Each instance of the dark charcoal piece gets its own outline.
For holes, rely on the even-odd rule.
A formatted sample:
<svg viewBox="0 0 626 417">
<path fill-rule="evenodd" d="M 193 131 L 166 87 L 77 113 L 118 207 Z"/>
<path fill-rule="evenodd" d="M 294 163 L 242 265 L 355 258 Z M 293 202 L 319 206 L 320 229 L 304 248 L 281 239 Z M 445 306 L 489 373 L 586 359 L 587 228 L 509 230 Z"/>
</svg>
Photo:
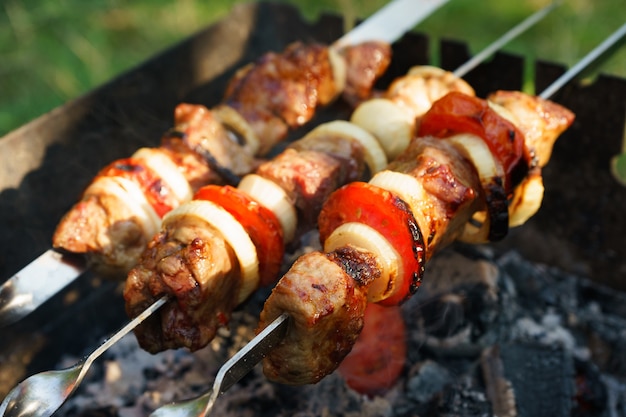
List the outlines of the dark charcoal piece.
<svg viewBox="0 0 626 417">
<path fill-rule="evenodd" d="M 543 416 L 564 417 L 572 415 L 573 399 L 575 395 L 574 382 L 575 375 L 574 362 L 571 356 L 562 349 L 530 344 L 501 345 L 500 352 L 505 378 L 511 382 L 519 417 L 539 417 Z"/>
</svg>

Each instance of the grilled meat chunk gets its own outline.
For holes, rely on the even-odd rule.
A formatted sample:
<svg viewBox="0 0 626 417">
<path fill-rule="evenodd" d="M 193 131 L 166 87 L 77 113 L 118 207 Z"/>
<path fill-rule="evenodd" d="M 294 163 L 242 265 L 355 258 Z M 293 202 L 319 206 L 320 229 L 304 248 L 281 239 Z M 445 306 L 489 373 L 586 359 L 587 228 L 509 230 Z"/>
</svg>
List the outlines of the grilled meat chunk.
<svg viewBox="0 0 626 417">
<path fill-rule="evenodd" d="M 437 249 L 451 243 L 459 234 L 462 226 L 469 218 L 470 214 L 483 207 L 482 188 L 474 168 L 453 146 L 437 138 L 428 137 L 414 139 L 405 152 L 388 166 L 389 170 L 404 173 L 416 178 L 421 185 L 424 192 L 420 197 L 409 202 L 414 216 L 425 239 L 427 259 L 431 257 Z"/>
<path fill-rule="evenodd" d="M 193 216 L 184 216 L 168 224 L 166 229 L 154 237 L 141 257 L 139 264 L 128 273 L 124 294 L 127 314 L 132 317 L 137 315 L 163 295 L 168 294 L 177 300 L 167 304 L 138 327 L 134 332 L 142 348 L 153 353 L 172 348 L 186 347 L 193 351 L 205 346 L 215 335 L 217 329 L 227 323 L 237 300 L 237 295 L 241 282 L 237 258 L 222 236 L 209 225 Z"/>
<path fill-rule="evenodd" d="M 498 91 L 488 96 L 489 101 L 501 106 L 508 111 L 514 122 L 524 133 L 526 145 L 536 158 L 539 166 L 544 166 L 549 160 L 555 141 L 572 123 L 575 115 L 569 110 L 555 103 L 536 96 L 532 96 L 516 91 Z"/>
<path fill-rule="evenodd" d="M 369 97 L 373 86 L 376 80 L 382 75 L 389 65 L 391 57 L 391 50 L 388 44 L 380 42 L 367 42 L 356 46 L 345 48 L 341 53 L 345 59 L 347 68 L 346 75 L 346 84 L 344 94 L 346 100 L 355 104 Z"/>
<path fill-rule="evenodd" d="M 388 44 L 371 42 L 345 48 L 340 54 L 346 58 L 344 62 L 333 62 L 327 46 L 317 44 L 307 45 L 297 42 L 289 46 L 282 54 L 270 53 L 265 55 L 253 66 L 249 66 L 239 71 L 228 87 L 225 94 L 225 104 L 234 108 L 251 124 L 261 142 L 259 154 L 263 155 L 286 136 L 288 128 L 298 127 L 310 120 L 318 106 L 326 104 L 336 97 L 341 92 L 341 86 L 346 84 L 345 90 L 348 97 L 355 94 L 362 98 L 368 97 L 375 81 L 389 66 L 391 50 Z M 334 78 L 340 71 L 334 71 L 333 65 L 346 66 L 347 78 L 345 82 Z"/>
<path fill-rule="evenodd" d="M 351 349 L 363 325 L 363 317 L 367 300 L 367 282 L 358 281 L 345 271 L 344 267 L 352 268 L 355 263 L 345 259 L 350 256 L 333 253 L 327 255 L 317 252 L 312 252 L 299 258 L 275 288 L 267 301 L 261 316 L 258 332 L 286 311 L 292 318 L 287 336 L 264 360 L 263 367 L 265 374 L 272 380 L 288 384 L 315 383 L 335 369 Z M 368 269 L 368 277 L 376 277 L 378 266 L 374 260 L 354 250 L 348 250 L 351 256 L 360 259 L 356 262 L 363 269 Z"/>
<path fill-rule="evenodd" d="M 316 219 L 323 203 L 331 192 L 348 181 L 349 176 L 355 176 L 363 173 L 363 157 L 360 158 L 360 172 L 347 170 L 342 160 L 323 152 L 306 150 L 300 151 L 291 148 L 286 150 L 275 158 L 261 165 L 257 170 L 257 174 L 273 181 L 285 190 L 298 211 L 298 222 L 300 230 L 308 230 L 315 225 Z M 352 161 L 356 158 L 348 158 Z"/>
<path fill-rule="evenodd" d="M 114 171 L 115 162 L 98 174 L 81 199 L 61 220 L 53 236 L 53 247 L 76 253 L 86 253 L 95 269 L 101 274 L 123 276 L 135 263 L 148 242 L 157 231 L 160 223 L 161 209 L 147 200 L 144 194 L 149 191 L 158 198 L 169 200 L 168 207 L 170 209 L 191 198 L 191 191 L 179 198 L 171 199 L 177 190 L 154 189 L 156 183 L 146 183 L 147 175 L 135 175 L 131 179 L 119 178 L 120 170 L 129 169 L 122 167 Z M 196 187 L 209 181 L 222 182 L 221 178 L 193 149 L 202 148 L 211 154 L 219 164 L 230 167 L 233 172 L 241 174 L 251 171 L 255 164 L 253 158 L 233 142 L 222 125 L 205 106 L 181 104 L 175 110 L 175 129 L 164 136 L 161 154 L 173 167 L 170 175 L 181 176 L 187 187 Z M 150 164 L 162 172 L 155 172 L 160 181 L 169 182 L 162 168 L 162 161 L 146 164 L 140 160 L 132 168 L 139 174 L 137 167 L 150 171 Z"/>
</svg>

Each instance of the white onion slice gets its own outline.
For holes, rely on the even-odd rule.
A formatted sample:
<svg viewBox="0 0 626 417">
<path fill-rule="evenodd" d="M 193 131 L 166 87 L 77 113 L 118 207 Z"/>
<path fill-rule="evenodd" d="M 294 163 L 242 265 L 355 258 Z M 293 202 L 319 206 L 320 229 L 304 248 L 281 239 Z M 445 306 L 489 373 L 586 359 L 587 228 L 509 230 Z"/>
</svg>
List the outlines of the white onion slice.
<svg viewBox="0 0 626 417">
<path fill-rule="evenodd" d="M 297 214 L 295 209 L 284 190 L 278 185 L 272 181 L 255 174 L 250 174 L 243 177 L 239 184 L 238 189 L 244 192 L 265 207 L 271 210 L 275 215 L 280 223 L 283 230 L 283 237 L 285 242 L 289 242 L 294 238 L 297 224 Z"/>
<path fill-rule="evenodd" d="M 212 109 L 212 110 L 216 117 L 224 124 L 227 129 L 232 129 L 241 135 L 245 141 L 245 147 L 253 156 L 257 153 L 260 147 L 260 142 L 253 129 L 244 117 L 239 114 L 236 110 L 229 106 L 225 105 L 219 105 Z"/>
<path fill-rule="evenodd" d="M 472 219 L 465 224 L 463 230 L 458 238 L 459 241 L 475 244 L 484 243 L 489 243 L 489 239 L 490 221 L 485 211 L 481 211 L 473 214 Z"/>
<path fill-rule="evenodd" d="M 468 159 L 471 161 L 478 173 L 481 182 L 491 182 L 494 178 L 499 177 L 504 181 L 504 168 L 495 159 L 490 149 L 483 139 L 476 135 L 470 134 L 459 134 L 443 139 L 450 143 Z"/>
<path fill-rule="evenodd" d="M 373 176 L 369 183 L 391 192 L 402 200 L 407 203 L 422 232 L 427 231 L 427 220 L 424 214 L 432 211 L 429 194 L 424 190 L 422 185 L 417 179 L 410 175 L 398 172 L 388 170 L 384 170 Z"/>
<path fill-rule="evenodd" d="M 442 76 L 449 72 L 439 67 L 428 65 L 417 65 L 412 67 L 411 67 L 407 73 L 407 75 L 414 75 L 418 76 L 427 77 Z"/>
<path fill-rule="evenodd" d="M 444 139 L 453 145 L 465 157 L 471 162 L 477 171 L 481 184 L 486 185 L 485 189 L 489 188 L 489 184 L 495 184 L 496 177 L 500 179 L 504 188 L 505 179 L 504 170 L 501 164 L 497 162 L 490 149 L 483 139 L 478 136 L 471 134 L 459 134 Z M 489 242 L 490 229 L 492 226 L 486 212 L 482 211 L 474 214 L 471 221 L 467 222 L 459 238 L 459 240 L 469 243 L 484 243 Z"/>
<path fill-rule="evenodd" d="M 109 176 L 103 176 L 97 178 L 85 191 L 84 196 L 96 195 L 102 195 L 104 194 L 114 196 L 123 202 L 140 221 L 144 235 L 147 239 L 151 239 L 158 231 L 161 224 L 161 220 L 146 198 L 140 187 L 131 180 L 121 177 Z"/>
<path fill-rule="evenodd" d="M 508 109 L 503 106 L 488 100 L 487 102 L 490 108 L 496 112 L 499 116 L 510 122 L 514 125 L 519 127 L 519 121 L 517 117 Z"/>
<path fill-rule="evenodd" d="M 337 95 L 343 91 L 345 87 L 347 76 L 347 66 L 345 60 L 337 50 L 333 47 L 328 47 L 329 55 L 329 60 L 332 70 L 333 76 L 333 80 L 335 84 L 336 90 Z"/>
<path fill-rule="evenodd" d="M 515 227 L 523 224 L 538 211 L 542 203 L 544 191 L 542 177 L 539 173 L 534 175 L 530 174 L 515 188 L 513 196 L 509 206 L 509 227 Z"/>
<path fill-rule="evenodd" d="M 349 222 L 343 224 L 333 231 L 324 243 L 324 251 L 327 253 L 339 248 L 350 245 L 356 248 L 359 248 L 374 254 L 382 269 L 381 277 L 373 282 L 368 289 L 368 302 L 378 302 L 391 296 L 397 288 L 396 281 L 403 276 L 402 260 L 397 252 L 383 235 L 368 225 L 356 222 Z"/>
<path fill-rule="evenodd" d="M 403 107 L 396 104 L 392 101 L 387 99 L 377 98 L 366 101 L 359 105 L 353 113 L 350 121 L 374 135 L 378 140 L 381 146 L 384 150 L 388 159 L 394 159 L 407 148 L 413 134 L 414 124 L 414 119 L 408 111 Z"/>
<path fill-rule="evenodd" d="M 318 134 L 324 135 L 327 134 L 335 134 L 348 137 L 357 141 L 363 146 L 365 154 L 363 155 L 372 175 L 373 174 L 385 168 L 388 162 L 385 153 L 383 149 L 377 140 L 372 134 L 355 124 L 347 121 L 339 120 L 325 123 L 318 126 L 306 135 L 306 137 L 313 137 Z"/>
<path fill-rule="evenodd" d="M 177 166 L 172 159 L 160 150 L 152 148 L 141 148 L 133 154 L 133 158 L 139 159 L 145 163 L 147 167 L 159 175 L 173 193 L 179 203 L 182 203 L 191 200 L 192 196 L 192 190 L 186 178 L 179 170 Z"/>
<path fill-rule="evenodd" d="M 181 217 L 190 216 L 194 216 L 202 220 L 220 232 L 225 239 L 234 251 L 238 259 L 240 265 L 242 276 L 242 284 L 239 292 L 238 303 L 242 302 L 254 291 L 259 287 L 259 263 L 256 248 L 247 232 L 244 228 L 233 216 L 220 206 L 210 201 L 204 200 L 193 200 L 178 207 L 167 214 L 164 218 L 163 223 L 164 228 L 171 222 Z"/>
</svg>

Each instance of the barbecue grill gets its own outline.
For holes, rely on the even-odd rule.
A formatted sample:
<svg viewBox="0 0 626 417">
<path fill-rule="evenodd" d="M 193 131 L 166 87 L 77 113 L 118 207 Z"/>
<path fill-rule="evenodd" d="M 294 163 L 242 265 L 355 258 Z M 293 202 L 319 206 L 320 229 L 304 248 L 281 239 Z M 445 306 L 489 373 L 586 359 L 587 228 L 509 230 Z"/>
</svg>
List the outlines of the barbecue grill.
<svg viewBox="0 0 626 417">
<path fill-rule="evenodd" d="M 58 221 L 99 169 L 112 160 L 129 155 L 140 146 L 157 146 L 162 133 L 171 126 L 174 106 L 182 101 L 213 105 L 219 102 L 226 82 L 239 67 L 269 50 L 280 50 L 295 40 L 331 42 L 342 34 L 342 20 L 335 16 L 324 16 L 314 23 L 305 23 L 293 7 L 257 3 L 237 6 L 228 17 L 99 88 L 0 138 L 0 278 L 10 276 L 50 246 L 50 238 Z M 550 291 L 550 285 L 567 288 L 599 306 L 598 316 L 622 321 L 626 316 L 623 307 L 626 267 L 626 247 L 624 243 L 626 191 L 610 174 L 609 160 L 621 151 L 626 111 L 626 80 L 601 75 L 590 85 L 569 84 L 552 98 L 577 113 L 575 124 L 558 140 L 549 164 L 543 171 L 546 193 L 541 211 L 522 227 L 512 230 L 503 242 L 474 248 L 458 244 L 446 250 L 440 258 L 471 262 L 472 268 L 483 262 L 508 272 L 514 285 L 529 277 L 522 295 L 530 300 Z M 447 364 L 457 358 L 482 361 L 485 369 L 505 368 L 533 356 L 547 358 L 564 387 L 558 395 L 574 394 L 577 388 L 569 386 L 574 374 L 586 375 L 589 385 L 600 391 L 614 384 L 613 407 L 624 411 L 625 391 L 618 382 L 626 376 L 626 364 L 618 350 L 626 340 L 615 328 L 595 332 L 594 346 L 607 354 L 601 362 L 596 351 L 586 363 L 568 357 L 558 342 L 547 352 L 542 345 L 519 344 L 483 352 L 442 348 L 427 355 L 412 354 L 403 381 L 383 400 L 366 400 L 346 389 L 337 375 L 315 387 L 277 387 L 262 383 L 259 371 L 243 381 L 241 389 L 225 397 L 223 406 L 249 416 L 251 412 L 321 414 L 325 408 L 330 414 L 368 412 L 372 415 L 384 415 L 392 403 L 409 414 L 417 400 L 410 386 L 419 386 L 423 393 L 421 373 L 433 372 L 458 389 L 437 391 L 450 412 L 464 409 L 492 413 L 495 405 L 484 398 L 486 377 L 479 383 L 462 373 L 457 380 L 443 378 L 442 363 L 423 360 L 428 355 Z M 120 286 L 88 273 L 35 313 L 0 332 L 0 398 L 22 378 L 45 369 L 58 368 L 62 362 L 81 356 L 126 320 Z M 207 387 L 221 362 L 252 335 L 266 291 L 261 291 L 237 313 L 229 333 L 225 331 L 210 347 L 195 355 L 166 352 L 156 359 L 143 352 L 135 354 L 150 366 L 138 374 L 158 382 L 163 396 L 151 399 L 156 404 L 186 397 Z M 482 98 L 496 89 L 521 90 L 524 64 L 522 57 L 500 53 L 464 77 Z M 381 88 L 414 65 L 430 63 L 427 35 L 411 33 L 395 43 L 393 63 L 379 84 Z M 464 42 L 442 41 L 440 63 L 444 69 L 454 69 L 470 58 Z M 559 64 L 536 62 L 536 91 L 542 90 L 565 71 Z M 110 415 L 151 406 L 141 392 L 131 391 L 144 401 L 139 408 L 129 407 L 127 395 L 111 391 Z M 350 108 L 339 101 L 316 116 L 316 122 L 348 117 Z M 96 411 L 88 401 L 76 401 L 61 409 L 61 415 L 87 415 Z M 424 317 L 439 318 L 451 305 L 425 311 L 417 299 L 405 308 Z M 412 347 L 422 343 L 432 350 L 436 343 L 416 337 L 423 330 L 415 323 Z M 427 270 L 426 281 L 443 272 L 445 267 L 437 264 Z M 562 414 L 583 407 L 563 400 Z M 93 381 L 103 380 L 105 369 L 104 364 L 94 370 Z M 517 394 L 518 415 L 533 415 L 519 403 L 525 396 Z M 75 395 L 90 398 L 88 384 Z M 292 133 L 291 138 L 298 138 L 313 125 Z M 457 327 L 443 327 L 447 336 L 455 334 Z M 119 349 L 137 349 L 130 340 Z M 560 304 L 553 300 L 554 314 L 559 313 Z M 329 401 L 337 392 L 346 397 Z M 474 295 L 478 301 L 486 297 L 484 292 Z M 447 293 L 459 292 L 451 283 Z M 494 370 L 495 380 L 505 375 Z M 313 400 L 313 394 L 329 399 Z M 611 405 L 605 397 L 604 410 Z M 182 379 L 188 387 L 177 386 Z M 610 322 L 598 319 L 589 323 Z"/>
</svg>

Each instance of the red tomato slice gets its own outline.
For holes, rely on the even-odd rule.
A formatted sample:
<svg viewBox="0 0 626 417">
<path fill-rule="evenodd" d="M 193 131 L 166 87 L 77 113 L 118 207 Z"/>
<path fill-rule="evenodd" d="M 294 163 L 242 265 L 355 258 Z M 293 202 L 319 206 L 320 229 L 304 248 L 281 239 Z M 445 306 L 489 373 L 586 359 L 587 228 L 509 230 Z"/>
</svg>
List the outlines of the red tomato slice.
<svg viewBox="0 0 626 417">
<path fill-rule="evenodd" d="M 523 133 L 513 124 L 496 113 L 485 100 L 457 92 L 451 92 L 434 103 L 429 111 L 423 116 L 418 133 L 419 136 L 427 136 L 446 137 L 461 133 L 468 133 L 477 135 L 485 141 L 496 160 L 500 162 L 507 176 L 504 186 L 508 194 L 512 188 L 510 175 L 517 167 L 523 157 L 527 165 L 531 158 L 525 146 Z"/>
<path fill-rule="evenodd" d="M 133 158 L 125 158 L 113 162 L 99 172 L 97 176 L 121 177 L 131 180 L 138 185 L 157 214 L 161 218 L 170 211 L 177 205 L 176 199 L 170 189 L 160 176 L 145 165 L 139 159 Z"/>
<path fill-rule="evenodd" d="M 284 252 L 283 232 L 278 220 L 272 211 L 256 202 L 246 194 L 231 186 L 208 185 L 199 189 L 193 198 L 211 201 L 221 206 L 233 216 L 244 228 L 249 235 L 256 248 L 259 261 L 259 272 L 261 285 L 269 285 L 278 277 Z"/>
<path fill-rule="evenodd" d="M 404 276 L 399 278 L 396 283 L 397 286 L 390 297 L 379 302 L 384 305 L 394 305 L 403 302 L 418 289 L 424 271 L 425 255 L 425 248 L 423 239 L 419 228 L 414 217 L 407 204 L 391 192 L 364 182 L 355 182 L 340 188 L 331 195 L 324 205 L 318 219 L 318 224 L 321 242 L 325 241 L 337 227 L 349 222 L 360 222 L 373 228 L 383 235 L 398 253 L 403 263 Z"/>
<path fill-rule="evenodd" d="M 352 350 L 341 363 L 338 369 L 350 387 L 360 393 L 371 396 L 382 393 L 391 388 L 401 374 L 405 365 L 407 352 L 405 324 L 399 306 L 384 307 L 377 304 L 369 304 L 366 309 L 363 329 Z"/>
</svg>

